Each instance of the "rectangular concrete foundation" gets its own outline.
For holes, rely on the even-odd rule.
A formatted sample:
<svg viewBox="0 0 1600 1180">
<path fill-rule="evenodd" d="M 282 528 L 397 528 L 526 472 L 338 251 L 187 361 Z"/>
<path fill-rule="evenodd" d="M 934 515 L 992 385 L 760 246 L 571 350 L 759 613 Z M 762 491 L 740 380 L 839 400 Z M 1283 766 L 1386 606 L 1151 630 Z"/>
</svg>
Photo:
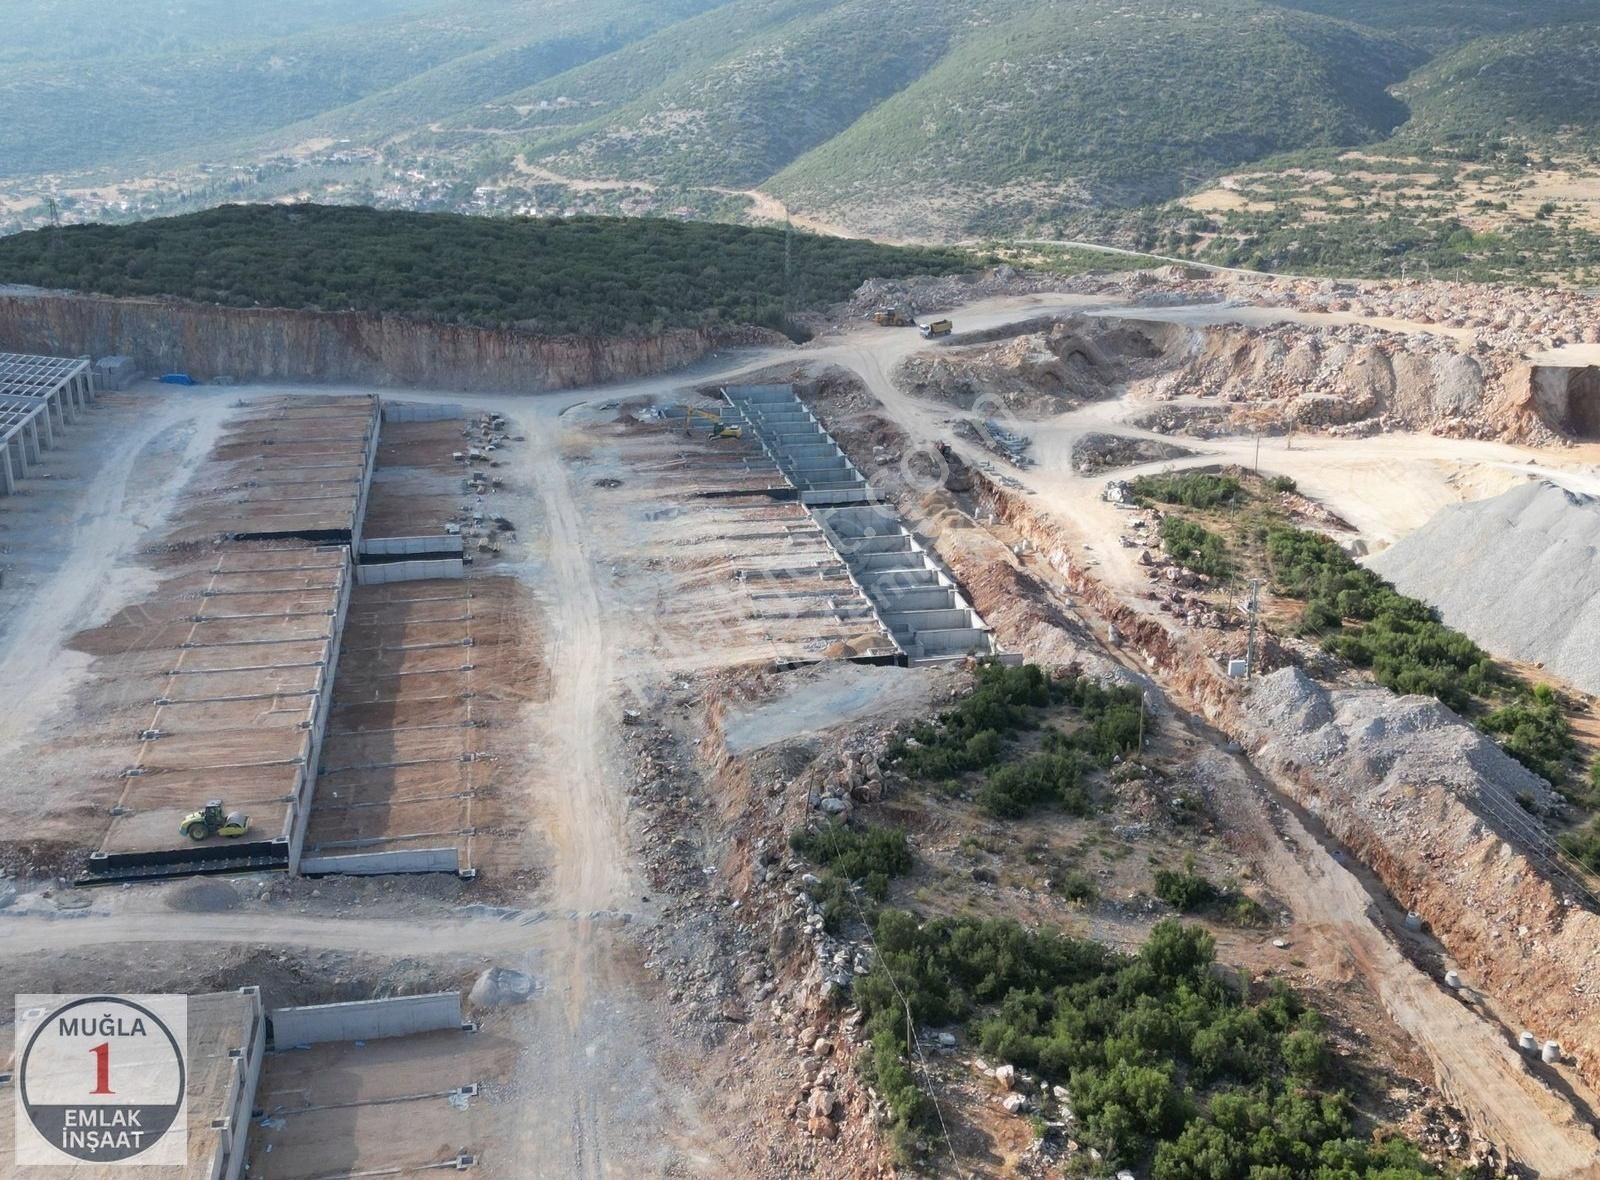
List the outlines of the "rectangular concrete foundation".
<svg viewBox="0 0 1600 1180">
<path fill-rule="evenodd" d="M 911 663 L 993 654 L 997 651 L 991 632 L 963 596 L 955 582 L 902 524 L 897 514 L 877 502 L 868 484 L 789 385 L 729 386 L 723 392 L 732 408 L 724 420 L 741 422 L 760 442 L 786 479 L 793 484 L 869 605 L 875 618 Z"/>
</svg>

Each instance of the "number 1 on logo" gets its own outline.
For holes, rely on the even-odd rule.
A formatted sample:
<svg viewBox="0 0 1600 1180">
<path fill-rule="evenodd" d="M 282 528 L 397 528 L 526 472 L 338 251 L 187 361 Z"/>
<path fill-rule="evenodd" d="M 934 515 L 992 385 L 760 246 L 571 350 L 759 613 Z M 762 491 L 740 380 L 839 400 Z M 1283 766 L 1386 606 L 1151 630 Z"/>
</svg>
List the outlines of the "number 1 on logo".
<svg viewBox="0 0 1600 1180">
<path fill-rule="evenodd" d="M 91 1052 L 96 1058 L 96 1087 L 91 1093 L 95 1095 L 114 1093 L 109 1086 L 109 1041 L 93 1048 Z"/>
</svg>

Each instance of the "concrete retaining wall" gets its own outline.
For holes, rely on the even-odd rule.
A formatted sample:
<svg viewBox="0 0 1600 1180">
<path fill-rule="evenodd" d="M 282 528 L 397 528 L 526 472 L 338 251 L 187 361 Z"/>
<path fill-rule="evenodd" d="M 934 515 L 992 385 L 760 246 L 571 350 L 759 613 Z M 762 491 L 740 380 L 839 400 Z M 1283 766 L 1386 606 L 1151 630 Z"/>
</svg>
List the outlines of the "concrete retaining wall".
<svg viewBox="0 0 1600 1180">
<path fill-rule="evenodd" d="M 465 549 L 463 538 L 459 535 L 442 534 L 435 536 L 376 538 L 363 541 L 359 550 L 361 555 L 386 556 L 390 555 L 445 554 L 463 554 Z"/>
<path fill-rule="evenodd" d="M 356 579 L 359 584 L 370 585 L 433 579 L 464 578 L 464 561 L 460 558 L 434 560 L 391 562 L 361 565 L 356 568 Z"/>
<path fill-rule="evenodd" d="M 466 418 L 465 408 L 458 404 L 449 404 L 398 402 L 385 399 L 382 404 L 383 421 L 396 423 L 459 420 Z"/>
<path fill-rule="evenodd" d="M 380 399 L 374 397 L 372 411 L 365 443 L 362 474 L 352 521 L 350 545 L 353 554 L 359 552 L 370 488 L 376 465 L 376 458 L 380 440 L 381 428 Z"/>
<path fill-rule="evenodd" d="M 233 1058 L 234 1072 L 230 1079 L 228 1096 L 223 1105 L 228 1121 L 228 1127 L 219 1131 L 219 1145 L 211 1163 L 210 1180 L 240 1180 L 248 1158 L 247 1137 L 265 1050 L 266 1024 L 258 987 L 239 988 L 241 994 L 251 997 L 252 1017 L 249 1035 L 240 1055 Z"/>
<path fill-rule="evenodd" d="M 439 872 L 460 873 L 460 854 L 458 848 L 450 847 L 305 857 L 300 861 L 300 873 L 305 874 L 332 873 L 350 875 L 371 875 Z"/>
<path fill-rule="evenodd" d="M 274 1009 L 270 1013 L 275 1047 L 280 1051 L 296 1045 L 340 1041 L 369 1040 L 460 1027 L 462 1020 L 460 991 L 364 1001 Z"/>
<path fill-rule="evenodd" d="M 336 608 L 333 618 L 333 635 L 326 662 L 319 672 L 316 687 L 317 701 L 313 716 L 313 722 L 304 751 L 304 758 L 285 820 L 284 837 L 288 843 L 288 871 L 292 875 L 297 873 L 314 797 L 322 743 L 325 735 L 343 632 L 356 571 L 350 549 L 346 548 Z"/>
</svg>

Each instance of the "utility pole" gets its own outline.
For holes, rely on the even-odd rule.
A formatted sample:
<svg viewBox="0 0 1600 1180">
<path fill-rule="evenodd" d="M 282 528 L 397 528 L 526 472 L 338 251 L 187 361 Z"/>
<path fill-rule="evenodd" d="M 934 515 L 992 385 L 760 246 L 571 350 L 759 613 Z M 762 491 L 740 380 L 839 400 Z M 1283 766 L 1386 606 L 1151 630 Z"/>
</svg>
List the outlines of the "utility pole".
<svg viewBox="0 0 1600 1180">
<path fill-rule="evenodd" d="M 1250 678 L 1253 672 L 1255 641 L 1258 611 L 1259 579 L 1251 579 L 1251 595 L 1249 605 L 1249 621 L 1246 658 L 1246 680 Z"/>
<path fill-rule="evenodd" d="M 62 236 L 58 202 L 52 195 L 47 201 L 51 230 L 51 238 L 47 248 L 49 255 L 53 258 L 59 254 Z"/>
<path fill-rule="evenodd" d="M 784 265 L 784 318 L 786 325 L 791 315 L 793 221 L 785 204 L 785 242 Z"/>
<path fill-rule="evenodd" d="M 1259 463 L 1260 445 L 1261 435 L 1259 426 L 1255 432 L 1255 449 L 1254 472 L 1259 477 Z"/>
</svg>

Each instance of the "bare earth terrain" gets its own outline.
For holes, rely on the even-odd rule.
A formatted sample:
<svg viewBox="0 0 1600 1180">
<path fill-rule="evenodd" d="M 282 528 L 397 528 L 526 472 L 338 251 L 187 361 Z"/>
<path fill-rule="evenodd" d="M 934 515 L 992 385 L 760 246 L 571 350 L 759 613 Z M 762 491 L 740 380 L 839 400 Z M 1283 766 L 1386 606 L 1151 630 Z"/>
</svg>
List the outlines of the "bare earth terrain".
<svg viewBox="0 0 1600 1180">
<path fill-rule="evenodd" d="M 1216 672 L 1215 637 L 1177 624 L 1153 604 L 1126 508 L 1103 498 L 1107 479 L 1228 464 L 1291 478 L 1340 539 L 1366 554 L 1400 541 L 1450 504 L 1486 499 L 1533 479 L 1600 495 L 1600 439 L 1563 436 L 1561 414 L 1529 393 L 1531 356 L 1586 339 L 1584 322 L 1481 324 L 1423 311 L 1448 291 L 1344 292 L 1167 275 L 1098 291 L 995 295 L 953 307 L 947 291 L 921 293 L 957 322 L 949 343 L 860 323 L 856 306 L 808 346 L 718 357 L 691 372 L 541 397 L 408 390 L 405 401 L 460 404 L 467 417 L 390 431 L 367 512 L 384 536 L 432 535 L 477 516 L 499 520 L 462 581 L 357 587 L 333 699 L 347 737 L 323 749 L 323 768 L 358 766 L 343 804 L 312 814 L 312 840 L 449 838 L 477 875 L 291 878 L 267 873 L 86 889 L 69 884 L 110 823 L 102 770 L 117 732 L 95 689 L 102 672 L 73 639 L 146 601 L 226 424 L 285 395 L 367 394 L 370 390 L 140 386 L 103 398 L 18 495 L 0 500 L 0 665 L 18 691 L 0 716 L 0 756 L 15 769 L 0 800 L 0 979 L 6 992 L 230 988 L 261 981 L 267 1006 L 471 986 L 491 966 L 527 976 L 523 1002 L 474 1005 L 481 1029 L 467 1064 L 424 1038 L 350 1065 L 377 1090 L 482 1085 L 467 1118 L 439 1111 L 350 1134 L 328 1112 L 308 1056 L 268 1069 L 268 1082 L 310 1109 L 252 1157 L 252 1177 L 360 1175 L 425 1165 L 445 1138 L 491 1176 L 871 1176 L 894 1170 L 877 1132 L 883 1109 L 853 1074 L 855 1024 L 829 977 L 873 948 L 809 924 L 786 834 L 814 812 L 830 778 L 857 768 L 850 804 L 906 825 L 919 861 L 894 898 L 939 912 L 1006 914 L 1135 947 L 1165 908 L 1150 896 L 1151 867 L 1192 857 L 1268 903 L 1268 928 L 1216 927 L 1220 958 L 1255 978 L 1286 978 L 1326 1014 L 1339 1052 L 1375 1077 L 1363 1107 L 1420 1135 L 1436 1158 L 1550 1178 L 1599 1176 L 1600 1027 L 1582 988 L 1600 984 L 1588 909 L 1544 886 L 1540 861 L 1494 862 L 1536 853 L 1537 838 L 1485 812 L 1458 861 L 1517 905 L 1472 933 L 1384 841 L 1355 770 L 1337 794 L 1250 727 L 1261 698 Z M 1010 653 L 1147 687 L 1152 756 L 1207 820 L 1182 830 L 1131 788 L 1098 817 L 1001 824 L 958 802 L 858 772 L 898 722 L 929 716 L 969 682 L 962 662 L 911 669 L 815 661 L 863 627 L 836 606 L 853 592 L 795 503 L 722 496 L 778 483 L 754 439 L 714 441 L 656 410 L 749 379 L 794 381 L 852 460 L 938 555 Z M 964 1047 L 940 1054 L 923 1079 L 949 1103 L 949 1175 L 1063 1175 Z M 1100 900 L 1070 906 L 1041 881 L 1037 848 L 1074 843 L 1100 880 Z M 485 415 L 504 416 L 492 487 L 474 490 L 454 452 Z M 1453 768 L 1389 788 L 1433 792 L 1438 832 L 1454 831 L 1470 792 Z M 1413 379 L 1404 357 L 1426 353 L 1434 375 L 1470 354 L 1482 380 L 1469 405 L 1441 378 Z M 1516 1052 L 1515 1034 L 1559 1020 L 1568 1055 L 1546 1068 Z M 950 494 L 913 476 L 941 444 L 975 483 Z M 1105 435 L 1134 448 L 1135 465 L 1079 468 Z M 1526 970 L 1490 970 L 1488 946 L 1523 945 Z M 1289 395 L 1272 383 L 1289 356 L 1316 357 Z M 994 443 L 997 429 L 1027 442 L 1021 464 Z M 1446 969 L 1466 975 L 1474 1002 L 1443 984 Z M 1155 461 L 1137 460 L 1139 444 L 1176 444 Z M 410 669 L 424 687 L 383 687 Z M 751 576 L 781 564 L 806 578 Z"/>
</svg>

